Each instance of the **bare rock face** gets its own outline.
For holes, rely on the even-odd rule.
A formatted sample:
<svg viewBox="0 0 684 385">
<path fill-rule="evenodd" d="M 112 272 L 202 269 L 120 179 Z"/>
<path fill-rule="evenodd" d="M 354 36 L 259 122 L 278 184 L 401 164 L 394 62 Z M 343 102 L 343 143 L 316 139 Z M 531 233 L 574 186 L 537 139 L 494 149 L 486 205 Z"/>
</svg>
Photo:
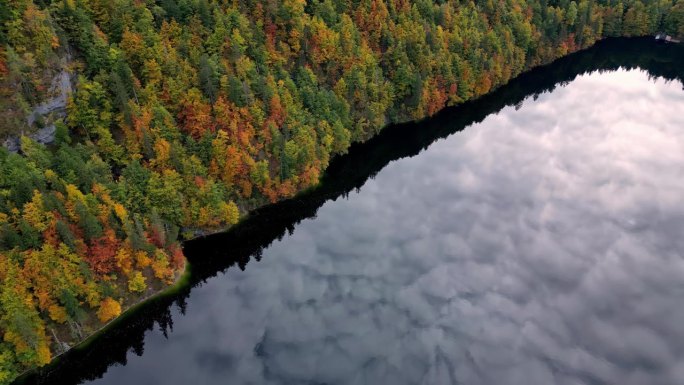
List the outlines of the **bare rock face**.
<svg viewBox="0 0 684 385">
<path fill-rule="evenodd" d="M 55 122 L 66 117 L 66 109 L 69 96 L 73 90 L 73 75 L 68 68 L 71 58 L 69 54 L 62 61 L 62 69 L 52 80 L 49 94 L 54 96 L 49 98 L 42 103 L 34 107 L 31 113 L 27 117 L 28 126 L 31 127 L 40 121 L 42 127 L 28 135 L 32 139 L 43 144 L 49 144 L 53 143 L 55 139 L 56 127 Z M 8 151 L 17 153 L 20 149 L 20 136 L 14 136 L 6 139 L 2 144 Z"/>
<path fill-rule="evenodd" d="M 65 69 L 64 69 L 53 78 L 50 90 L 50 94 L 55 96 L 47 100 L 43 103 L 35 107 L 33 111 L 27 118 L 29 126 L 33 125 L 39 117 L 45 117 L 51 114 L 64 115 L 60 117 L 64 117 L 66 113 L 66 107 L 69 95 L 72 91 L 71 74 Z"/>
<path fill-rule="evenodd" d="M 8 151 L 16 153 L 20 150 L 20 139 L 17 137 L 11 137 L 6 139 L 3 143 L 3 145 Z"/>
<path fill-rule="evenodd" d="M 38 142 L 44 144 L 49 144 L 54 142 L 55 138 L 56 128 L 55 124 L 51 124 L 35 132 L 31 137 Z"/>
</svg>

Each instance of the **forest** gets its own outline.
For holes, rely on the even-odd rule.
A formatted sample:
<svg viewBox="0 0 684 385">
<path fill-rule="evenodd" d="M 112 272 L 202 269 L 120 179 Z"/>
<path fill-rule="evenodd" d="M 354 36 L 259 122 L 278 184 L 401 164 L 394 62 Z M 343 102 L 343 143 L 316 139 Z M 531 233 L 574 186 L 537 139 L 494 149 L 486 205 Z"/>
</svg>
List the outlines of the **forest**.
<svg viewBox="0 0 684 385">
<path fill-rule="evenodd" d="M 344 154 L 352 143 L 365 141 L 389 124 L 425 118 L 443 109 L 488 93 L 523 72 L 612 36 L 646 36 L 660 31 L 684 37 L 684 0 L 559 0 L 311 0 L 0 0 L 0 141 L 16 140 L 19 149 L 0 148 L 0 384 L 7 383 L 26 370 L 44 365 L 103 326 L 133 304 L 172 284 L 182 274 L 185 262 L 180 241 L 231 227 L 255 208 L 290 197 L 317 184 L 332 157 Z M 67 74 L 70 91 L 62 113 L 32 113 L 39 104 L 61 92 L 54 82 Z M 49 144 L 39 143 L 32 134 L 49 126 L 55 130 Z"/>
</svg>

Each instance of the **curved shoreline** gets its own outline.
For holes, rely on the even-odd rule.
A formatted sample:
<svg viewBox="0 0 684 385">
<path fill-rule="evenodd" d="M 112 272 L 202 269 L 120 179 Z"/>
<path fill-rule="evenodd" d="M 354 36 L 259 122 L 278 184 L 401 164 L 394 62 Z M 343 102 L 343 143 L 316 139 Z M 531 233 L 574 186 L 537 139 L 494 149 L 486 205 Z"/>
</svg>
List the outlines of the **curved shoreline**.
<svg viewBox="0 0 684 385">
<path fill-rule="evenodd" d="M 129 306 L 123 309 L 120 314 L 89 334 L 81 341 L 58 354 L 52 357 L 51 362 L 45 366 L 46 368 L 55 364 L 67 354 L 73 351 L 86 349 L 100 337 L 104 333 L 117 326 L 137 310 L 143 307 L 150 302 L 166 296 L 170 296 L 175 294 L 186 285 L 190 283 L 191 271 L 191 265 L 186 257 L 184 268 L 177 276 L 173 283 L 157 291 L 154 291 L 148 295 L 140 298 Z M 22 372 L 14 381 L 20 381 L 25 376 L 42 368 L 34 368 Z"/>
</svg>

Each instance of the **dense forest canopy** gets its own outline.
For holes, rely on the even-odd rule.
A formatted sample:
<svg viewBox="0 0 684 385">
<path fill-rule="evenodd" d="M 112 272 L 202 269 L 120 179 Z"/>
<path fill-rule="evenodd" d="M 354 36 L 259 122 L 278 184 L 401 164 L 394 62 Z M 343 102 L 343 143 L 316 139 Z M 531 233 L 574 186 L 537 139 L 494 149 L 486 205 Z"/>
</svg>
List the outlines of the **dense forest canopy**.
<svg viewBox="0 0 684 385">
<path fill-rule="evenodd" d="M 485 94 L 525 70 L 590 45 L 602 37 L 646 35 L 661 31 L 684 37 L 684 0 L 579 0 L 432 1 L 428 0 L 158 0 L 0 0 L 0 140 L 19 139 L 19 152 L 0 150 L 0 383 L 7 383 L 24 370 L 42 365 L 121 313 L 122 309 L 175 280 L 185 262 L 177 239 L 228 227 L 253 208 L 288 197 L 315 184 L 333 156 L 345 153 L 352 142 L 367 140 L 388 124 L 427 117 L 444 108 Z M 31 111 L 63 90 L 54 84 L 66 75 L 70 92 L 64 115 Z M 55 128 L 53 143 L 39 144 L 30 134 L 51 124 Z"/>
</svg>

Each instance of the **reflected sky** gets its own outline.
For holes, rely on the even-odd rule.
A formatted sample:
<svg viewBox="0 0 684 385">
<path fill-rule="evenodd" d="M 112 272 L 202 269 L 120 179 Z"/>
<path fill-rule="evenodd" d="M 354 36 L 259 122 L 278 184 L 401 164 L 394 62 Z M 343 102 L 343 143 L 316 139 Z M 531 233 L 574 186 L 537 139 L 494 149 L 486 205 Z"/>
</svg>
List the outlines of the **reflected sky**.
<svg viewBox="0 0 684 385">
<path fill-rule="evenodd" d="M 684 110 L 682 83 L 649 79 L 647 73 L 637 70 L 584 75 L 564 87 L 525 101 L 519 109 L 511 107 L 432 146 L 418 156 L 391 163 L 357 193 L 322 206 L 317 217 L 300 223 L 292 234 L 264 251 L 261 263 L 251 263 L 245 271 L 232 269 L 192 291 L 185 315 L 174 314 L 174 329 L 167 340 L 160 331 L 147 332 L 143 357 L 130 353 L 127 366 L 112 367 L 97 384 L 521 384 L 680 384 L 684 378 Z"/>
</svg>

